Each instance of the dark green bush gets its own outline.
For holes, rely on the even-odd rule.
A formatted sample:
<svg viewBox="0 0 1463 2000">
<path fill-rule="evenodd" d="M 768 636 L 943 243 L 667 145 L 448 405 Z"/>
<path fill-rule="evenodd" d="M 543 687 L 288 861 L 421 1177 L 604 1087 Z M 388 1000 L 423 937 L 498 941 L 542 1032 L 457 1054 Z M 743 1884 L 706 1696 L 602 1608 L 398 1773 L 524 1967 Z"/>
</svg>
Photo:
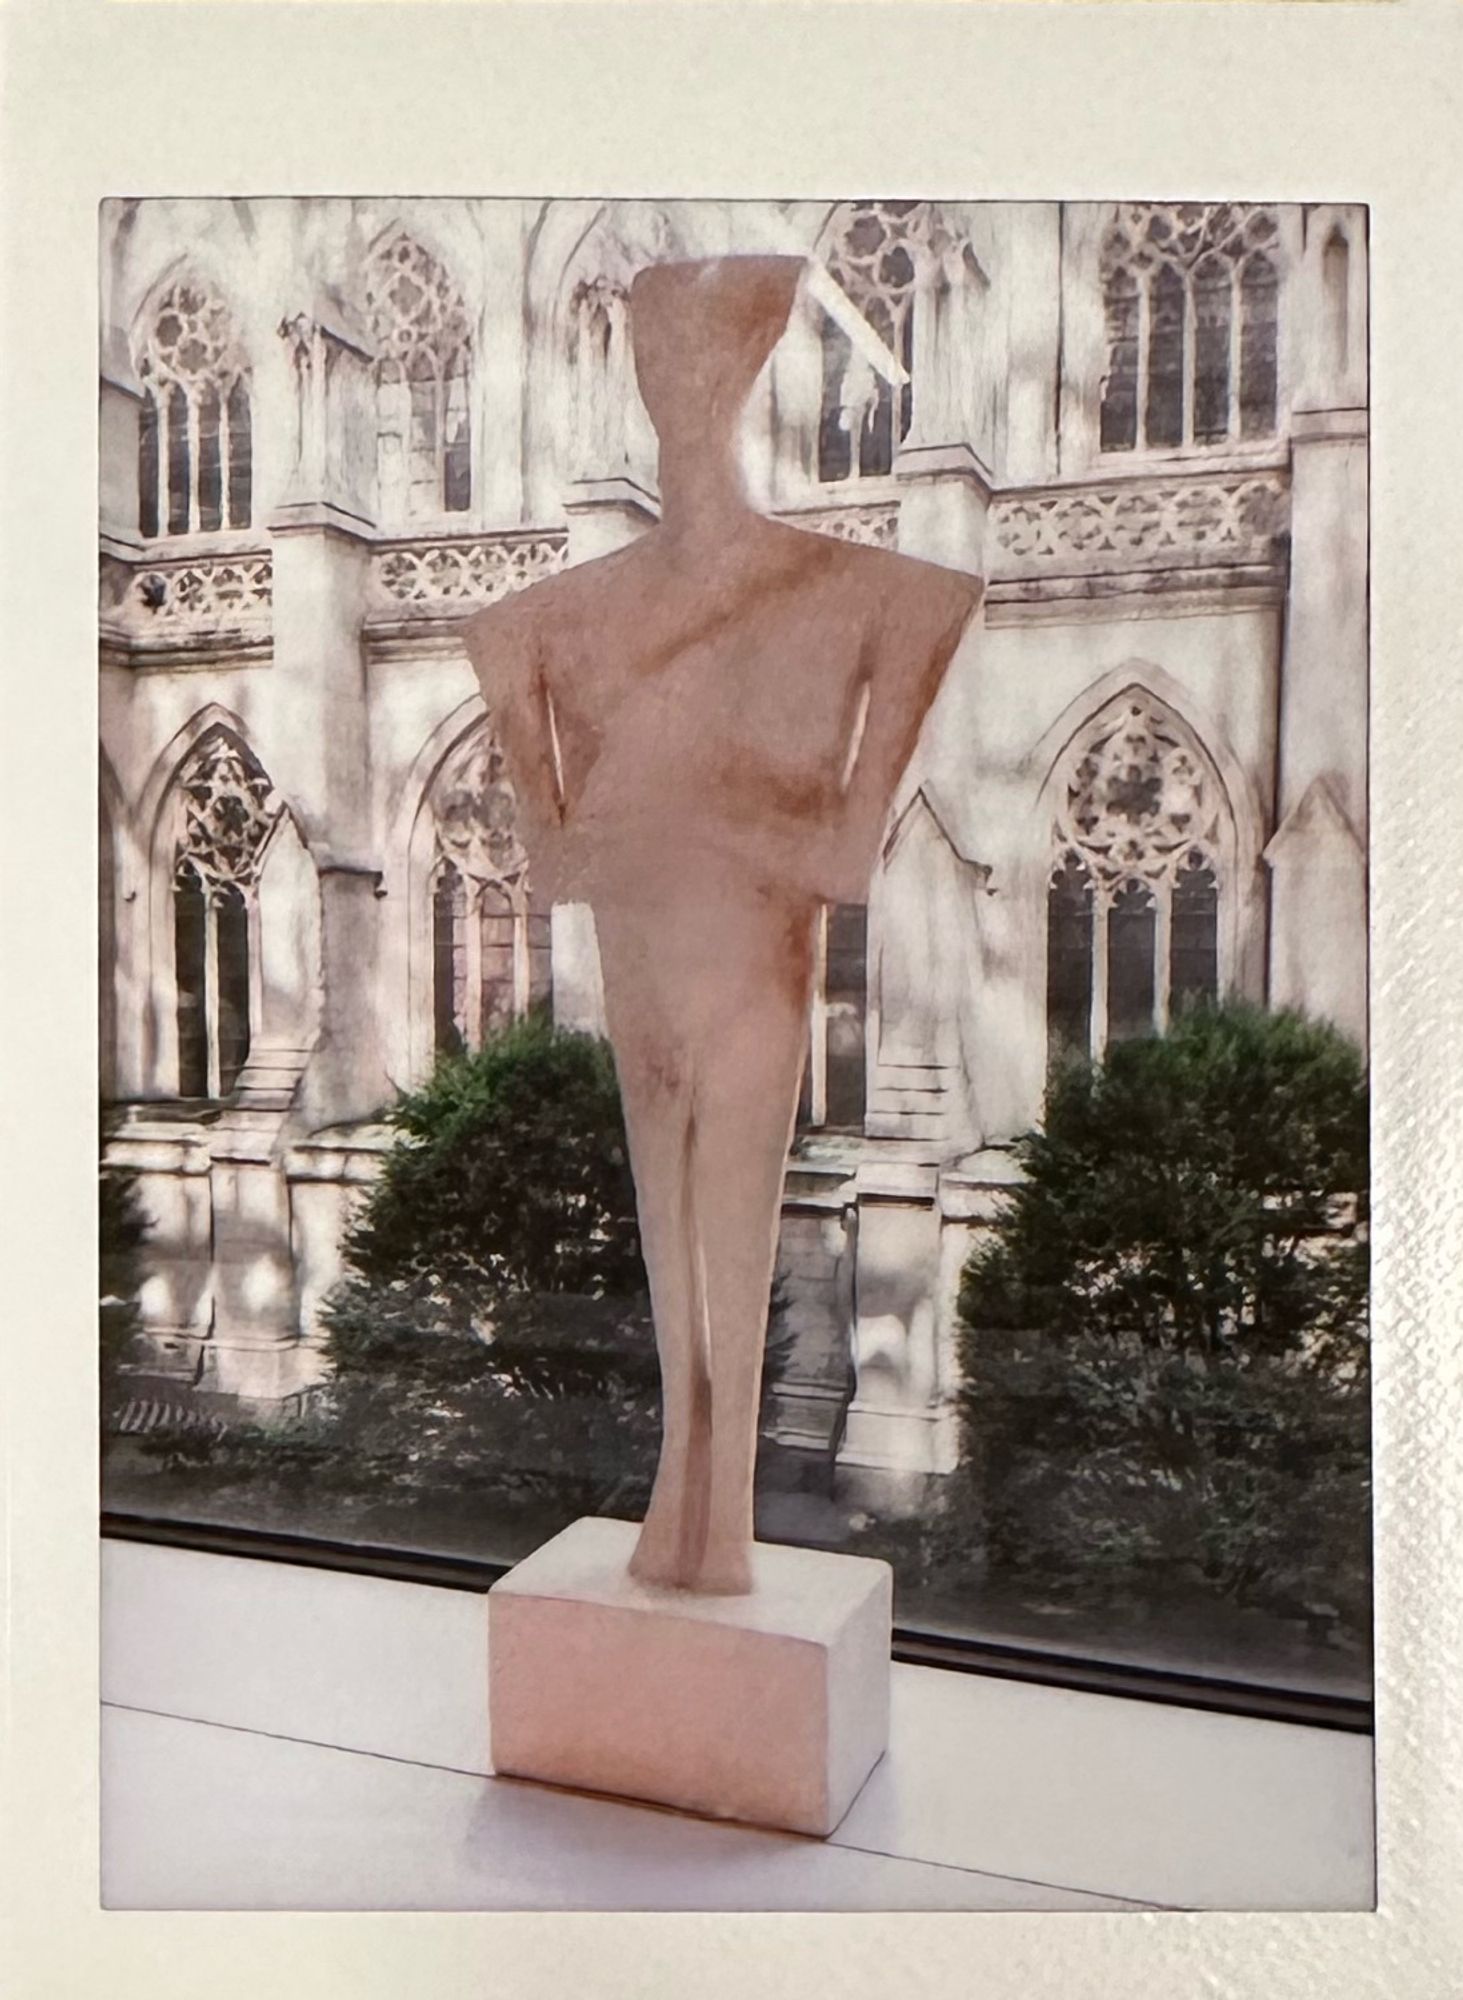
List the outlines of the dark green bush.
<svg viewBox="0 0 1463 2000">
<path fill-rule="evenodd" d="M 488 1301 L 529 1292 L 628 1296 L 644 1290 L 634 1193 L 616 1077 L 608 1043 L 560 1030 L 535 1016 L 502 1032 L 475 1054 L 444 1059 L 424 1087 L 402 1098 L 388 1116 L 400 1139 L 346 1243 L 347 1261 L 360 1278 L 375 1283 L 443 1275 L 456 1305 L 471 1297 L 480 1312 Z"/>
<path fill-rule="evenodd" d="M 1335 1030 L 1298 1016 L 1232 1004 L 1186 1013 L 1165 1036 L 1116 1045 L 1103 1064 L 1069 1063 L 1051 1079 L 1043 1126 L 1016 1148 L 1025 1176 L 988 1241 L 970 1257 L 960 1299 L 964 1455 L 951 1517 L 979 1529 L 991 1574 L 1123 1587 L 1147 1596 L 1188 1586 L 1294 1616 L 1328 1604 L 1352 1630 L 1364 1631 L 1368 1613 L 1367 1101 L 1360 1054 Z"/>
<path fill-rule="evenodd" d="M 658 1450 L 658 1374 L 621 1108 L 609 1046 L 533 1018 L 501 1033 L 476 1053 L 443 1058 L 424 1087 L 401 1098 L 388 1117 L 398 1136 L 343 1241 L 346 1275 L 324 1307 L 326 1378 L 293 1422 L 235 1423 L 223 1440 L 168 1440 L 157 1447 L 172 1470 L 206 1469 L 210 1480 L 272 1493 L 292 1505 L 378 1509 L 432 1507 L 485 1525 L 526 1507 L 551 1525 L 586 1511 L 643 1507 Z"/>
<path fill-rule="evenodd" d="M 587 1511 L 639 1516 L 648 1499 L 660 1442 L 659 1376 L 618 1087 L 608 1044 L 534 1019 L 505 1031 L 473 1055 L 444 1058 L 423 1088 L 403 1098 L 389 1116 L 398 1136 L 342 1243 L 347 1273 L 324 1307 L 326 1379 L 290 1421 L 232 1421 L 223 1437 L 174 1431 L 138 1442 L 137 1453 L 191 1486 L 196 1503 L 298 1525 L 323 1514 L 366 1535 L 405 1533 L 429 1546 L 441 1533 L 491 1552 L 520 1519 L 539 1537 Z M 774 1330 L 770 1374 L 787 1344 Z"/>
</svg>

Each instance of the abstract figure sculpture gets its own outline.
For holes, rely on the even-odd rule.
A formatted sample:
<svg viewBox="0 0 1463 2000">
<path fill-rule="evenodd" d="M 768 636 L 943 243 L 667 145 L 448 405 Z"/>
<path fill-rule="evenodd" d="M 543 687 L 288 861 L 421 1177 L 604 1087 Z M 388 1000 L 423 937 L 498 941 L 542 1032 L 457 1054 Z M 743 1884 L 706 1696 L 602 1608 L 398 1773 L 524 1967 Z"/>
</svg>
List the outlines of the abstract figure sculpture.
<svg viewBox="0 0 1463 2000">
<path fill-rule="evenodd" d="M 591 904 L 601 949 L 607 1022 L 621 1084 L 663 1380 L 664 1430 L 658 1477 L 630 1567 L 640 1582 L 724 1595 L 749 1591 L 759 1385 L 784 1170 L 804 1054 L 818 905 L 864 900 L 888 810 L 924 719 L 981 592 L 979 582 L 959 572 L 775 524 L 749 507 L 736 466 L 736 424 L 754 382 L 787 322 L 803 267 L 795 257 L 736 257 L 650 267 L 632 285 L 630 308 L 637 379 L 660 442 L 661 523 L 629 547 L 532 587 L 473 619 L 468 646 L 518 794 L 519 830 L 540 895 Z"/>
</svg>

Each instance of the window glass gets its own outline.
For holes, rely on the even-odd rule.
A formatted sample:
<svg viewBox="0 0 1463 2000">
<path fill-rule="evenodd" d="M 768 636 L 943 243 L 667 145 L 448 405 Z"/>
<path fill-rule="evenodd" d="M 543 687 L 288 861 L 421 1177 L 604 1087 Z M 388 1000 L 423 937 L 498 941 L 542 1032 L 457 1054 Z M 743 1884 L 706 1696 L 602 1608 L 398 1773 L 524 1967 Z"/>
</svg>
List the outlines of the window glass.
<svg viewBox="0 0 1463 2000">
<path fill-rule="evenodd" d="M 1100 449 L 1107 451 L 1220 446 L 1272 436 L 1277 422 L 1279 271 L 1275 256 L 1279 228 L 1272 210 L 1240 204 L 1128 204 L 1119 208 L 1102 244 L 1100 271 L 1106 330 L 1106 366 L 1101 386 Z"/>
<path fill-rule="evenodd" d="M 446 265 L 407 232 L 398 230 L 383 237 L 368 255 L 359 288 L 376 355 L 379 502 L 388 525 L 468 509 L 471 491 L 469 388 L 472 333 L 465 301 Z"/>
<path fill-rule="evenodd" d="M 1275 358 L 1283 276 L 1276 211 L 1243 205 L 1125 204 L 1103 251 L 1103 450 L 1131 452 L 1122 476 L 1061 479 L 1073 529 L 1053 576 L 1034 557 L 983 635 L 1001 692 L 1003 750 L 950 708 L 923 806 L 881 856 L 868 901 L 820 912 L 804 1079 L 786 1174 L 758 1429 L 758 1534 L 891 1561 L 902 1627 L 1262 1682 L 1364 1692 L 1369 1679 L 1365 1080 L 1361 1054 L 1339 1030 L 1238 999 L 1267 961 L 1256 889 L 1276 828 L 1249 823 L 1275 788 L 1272 753 L 1221 738 L 1277 697 L 1274 659 L 1231 618 L 1213 658 L 1188 593 L 1218 589 L 1207 495 L 1232 472 L 1183 481 L 1140 455 L 1271 436 L 1284 404 Z M 331 270 L 370 332 L 382 525 L 422 593 L 383 604 L 381 554 L 363 567 L 358 618 L 369 741 L 357 819 L 291 793 L 340 754 L 338 694 L 304 668 L 241 671 L 230 555 L 194 605 L 159 595 L 136 699 L 102 705 L 119 800 L 101 857 L 110 1176 L 109 1323 L 130 1328 L 104 1407 L 106 1504 L 151 1516 L 508 1563 L 586 1511 L 637 1518 L 655 1468 L 660 1389 L 592 921 L 536 886 L 495 721 L 470 695 L 454 620 L 532 573 L 526 534 L 440 519 L 469 508 L 475 341 L 487 303 L 441 253 L 391 225 Z M 211 283 L 129 274 L 146 366 L 136 473 L 144 536 L 248 526 L 254 463 L 289 464 L 288 423 L 251 389 L 233 326 L 258 323 L 258 299 L 231 317 Z M 994 256 L 986 319 L 956 285 L 970 217 L 920 201 L 846 202 L 819 241 L 872 339 L 958 387 L 964 341 L 996 371 L 1032 366 L 1056 293 L 1027 326 Z M 572 430 L 581 466 L 625 462 L 626 272 L 608 216 L 584 264 L 565 257 L 508 373 L 564 388 L 563 418 L 529 484 L 550 495 Z M 827 316 L 806 358 L 802 480 L 853 483 L 889 470 L 925 382 L 895 386 Z M 895 502 L 813 494 L 830 533 L 888 541 Z M 1318 872 L 1302 905 L 1329 968 L 1344 925 Z M 433 244 L 466 244 L 476 205 L 421 204 Z M 143 579 L 204 574 L 216 553 L 151 551 Z M 988 241 L 1030 228 L 1033 272 L 1052 221 L 1013 205 Z M 1145 564 L 1158 536 L 1168 570 L 1110 592 L 1120 555 Z M 925 282 L 953 315 L 938 340 L 913 333 Z M 1197 493 L 1194 515 L 1150 510 L 1157 483 Z M 695 246 L 711 225 L 671 206 L 668 240 Z M 1349 266 L 1327 251 L 1327 312 L 1342 313 Z M 278 591 L 323 587 L 293 562 Z"/>
<path fill-rule="evenodd" d="M 143 392 L 138 438 L 139 531 L 145 537 L 215 531 L 223 525 L 225 484 L 228 492 L 228 525 L 236 529 L 250 525 L 251 441 L 246 359 L 236 339 L 229 307 L 203 282 L 189 277 L 168 287 L 141 319 L 133 337 Z"/>
</svg>

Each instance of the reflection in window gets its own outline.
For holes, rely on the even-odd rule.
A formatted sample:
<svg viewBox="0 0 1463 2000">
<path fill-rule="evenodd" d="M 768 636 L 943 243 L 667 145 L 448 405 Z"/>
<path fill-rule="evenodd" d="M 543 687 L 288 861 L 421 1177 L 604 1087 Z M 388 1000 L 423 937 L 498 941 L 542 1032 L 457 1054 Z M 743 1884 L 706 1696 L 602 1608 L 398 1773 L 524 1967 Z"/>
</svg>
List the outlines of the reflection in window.
<svg viewBox="0 0 1463 2000">
<path fill-rule="evenodd" d="M 1047 1019 L 1049 1056 L 1069 1051 L 1100 1056 L 1113 1042 L 1161 1030 L 1181 1007 L 1219 994 L 1219 850 L 1226 816 L 1218 780 L 1196 744 L 1151 701 L 1136 691 L 1101 716 L 1071 753 L 1059 795 L 1055 858 L 1047 893 Z"/>
<path fill-rule="evenodd" d="M 171 285 L 148 315 L 136 342 L 138 371 L 143 390 L 139 422 L 138 469 L 139 526 L 144 538 L 249 527 L 252 501 L 251 428 L 247 362 L 235 338 L 227 306 L 200 283 L 189 278 Z"/>
<path fill-rule="evenodd" d="M 917 249 L 927 222 L 927 205 L 913 201 L 851 203 L 841 212 L 839 232 L 826 260 L 831 274 L 909 378 L 913 356 L 913 312 Z M 825 314 L 821 315 L 822 367 L 818 478 L 826 482 L 890 472 L 896 448 L 908 432 L 912 416 L 912 380 L 897 389 L 854 348 L 846 333 Z"/>
<path fill-rule="evenodd" d="M 1324 306 L 1326 373 L 1333 380 L 1346 372 L 1349 351 L 1349 245 L 1343 230 L 1334 226 L 1324 248 L 1322 262 L 1322 290 Z"/>
<path fill-rule="evenodd" d="M 570 298 L 568 359 L 573 388 L 572 468 L 577 478 L 620 474 L 629 464 L 632 426 L 637 394 L 630 349 L 628 296 L 625 282 L 600 273 L 576 283 Z"/>
<path fill-rule="evenodd" d="M 814 982 L 809 1028 L 809 1047 L 800 1093 L 798 1117 L 799 1129 L 824 1128 L 861 1132 L 866 1109 L 867 909 L 862 905 L 826 905 L 820 910 L 815 937 Z"/>
<path fill-rule="evenodd" d="M 440 262 L 403 231 L 374 250 L 367 264 L 364 303 L 376 350 L 378 480 L 383 521 L 397 522 L 468 510 L 471 498 L 471 428 L 469 406 L 471 331 L 465 302 Z"/>
<path fill-rule="evenodd" d="M 1124 205 L 1104 241 L 1101 265 L 1107 352 L 1099 430 L 1103 452 L 1207 446 L 1272 436 L 1277 425 L 1278 229 L 1273 210 L 1241 204 Z"/>
</svg>

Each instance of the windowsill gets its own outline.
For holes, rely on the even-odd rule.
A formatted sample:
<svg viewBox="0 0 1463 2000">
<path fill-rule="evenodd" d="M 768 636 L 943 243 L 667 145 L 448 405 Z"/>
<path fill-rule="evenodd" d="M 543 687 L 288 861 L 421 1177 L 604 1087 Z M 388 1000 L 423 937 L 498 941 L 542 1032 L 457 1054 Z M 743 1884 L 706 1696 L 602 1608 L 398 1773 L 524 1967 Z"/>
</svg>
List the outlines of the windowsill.
<svg viewBox="0 0 1463 2000">
<path fill-rule="evenodd" d="M 270 539 L 263 527 L 257 524 L 244 528 L 139 538 L 135 561 L 139 568 L 198 560 L 262 554 L 268 549 Z"/>
<path fill-rule="evenodd" d="M 1277 434 L 1249 445 L 1230 443 L 1222 446 L 1095 452 L 1086 466 L 1063 476 L 1055 485 L 1085 485 L 1111 478 L 1149 479 L 1161 475 L 1176 476 L 1283 471 L 1289 463 L 1289 437 Z M 1049 482 L 1039 482 L 1035 487 L 1021 490 L 1044 491 Z"/>
<path fill-rule="evenodd" d="M 103 1545 L 103 1898 L 106 1908 L 283 1909 L 1367 1909 L 1373 1905 L 1371 1744 L 1369 1738 L 896 1664 L 890 1750 L 835 1833 L 823 1843 L 492 1777 L 485 1690 L 487 1598 L 464 1591 L 111 1541 Z"/>
</svg>

